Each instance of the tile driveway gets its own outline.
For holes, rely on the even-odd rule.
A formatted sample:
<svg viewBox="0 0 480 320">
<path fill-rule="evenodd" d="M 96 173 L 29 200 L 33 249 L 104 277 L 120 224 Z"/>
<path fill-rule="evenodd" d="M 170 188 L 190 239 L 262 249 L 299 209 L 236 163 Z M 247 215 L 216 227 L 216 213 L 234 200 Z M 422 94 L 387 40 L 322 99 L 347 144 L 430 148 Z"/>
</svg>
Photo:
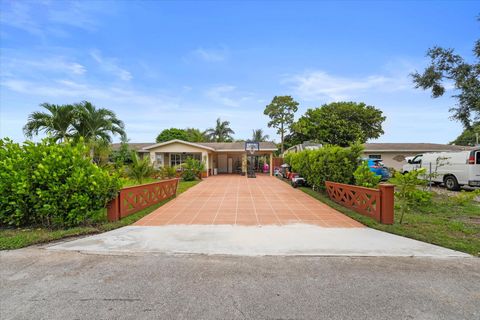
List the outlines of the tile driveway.
<svg viewBox="0 0 480 320">
<path fill-rule="evenodd" d="M 136 226 L 189 225 L 196 224 L 205 225 L 218 224 L 237 225 L 283 225 L 295 223 L 301 223 L 312 224 L 323 227 L 348 228 L 365 226 L 311 197 L 303 192 L 294 188 L 274 177 L 259 175 L 254 179 L 249 179 L 243 176 L 235 175 L 220 175 L 210 177 L 185 192 L 135 223 Z"/>
</svg>

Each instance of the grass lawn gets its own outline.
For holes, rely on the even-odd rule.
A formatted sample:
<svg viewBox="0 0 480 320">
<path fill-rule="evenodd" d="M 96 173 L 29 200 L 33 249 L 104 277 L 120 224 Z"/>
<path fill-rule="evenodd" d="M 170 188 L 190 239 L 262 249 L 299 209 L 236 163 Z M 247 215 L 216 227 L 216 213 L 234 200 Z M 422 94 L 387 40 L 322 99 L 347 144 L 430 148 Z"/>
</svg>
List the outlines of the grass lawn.
<svg viewBox="0 0 480 320">
<path fill-rule="evenodd" d="M 454 204 L 446 200 L 446 196 L 435 195 L 431 204 L 415 208 L 410 213 L 406 213 L 401 224 L 398 223 L 399 217 L 399 213 L 395 212 L 395 224 L 391 225 L 383 225 L 370 218 L 361 215 L 330 200 L 326 193 L 316 192 L 309 188 L 301 187 L 299 189 L 324 203 L 369 227 L 383 231 L 430 243 L 444 247 L 468 253 L 476 256 L 480 256 L 480 203 L 472 201 L 464 205 Z"/>
<path fill-rule="evenodd" d="M 106 210 L 104 210 L 105 220 L 94 225 L 88 226 L 54 230 L 41 228 L 0 229 L 0 250 L 12 249 L 16 249 L 28 246 L 34 244 L 43 243 L 68 237 L 106 232 L 114 229 L 129 225 L 135 222 L 171 200 L 170 198 L 161 202 L 115 222 L 108 222 L 106 219 Z M 180 194 L 200 182 L 198 181 L 180 181 L 176 195 Z M 154 181 L 143 181 L 146 183 L 157 181 L 152 179 Z M 133 183 L 128 185 L 135 185 Z"/>
</svg>

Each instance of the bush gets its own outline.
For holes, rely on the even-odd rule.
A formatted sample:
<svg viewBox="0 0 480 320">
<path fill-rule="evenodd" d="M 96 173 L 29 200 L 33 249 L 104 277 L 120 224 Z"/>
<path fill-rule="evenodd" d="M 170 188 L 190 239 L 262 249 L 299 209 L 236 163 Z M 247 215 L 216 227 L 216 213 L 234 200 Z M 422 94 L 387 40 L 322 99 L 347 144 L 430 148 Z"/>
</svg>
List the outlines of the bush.
<svg viewBox="0 0 480 320">
<path fill-rule="evenodd" d="M 475 198 L 479 197 L 480 195 L 480 189 L 476 189 L 476 190 L 468 192 L 464 190 L 462 190 L 454 195 L 455 196 L 451 196 L 447 197 L 447 204 L 449 204 L 459 206 L 464 206 L 473 202 Z"/>
<path fill-rule="evenodd" d="M 177 174 L 177 170 L 176 167 L 168 166 L 164 166 L 159 170 L 159 174 L 160 178 L 164 179 L 168 179 L 175 178 Z"/>
<path fill-rule="evenodd" d="M 368 161 L 363 161 L 361 165 L 356 169 L 354 173 L 355 183 L 358 186 L 366 187 L 371 188 L 376 188 L 378 185 L 382 177 L 378 175 L 371 171 L 368 165 Z"/>
<path fill-rule="evenodd" d="M 359 160 L 362 150 L 361 144 L 355 144 L 347 148 L 343 148 L 338 146 L 325 146 L 316 150 L 308 150 L 296 153 L 289 153 L 285 155 L 285 162 L 291 165 L 293 171 L 299 174 L 305 178 L 308 184 L 317 187 L 325 189 L 325 181 L 329 181 L 349 184 L 353 182 L 354 178 L 353 174 L 359 164 Z"/>
<path fill-rule="evenodd" d="M 75 226 L 91 220 L 97 219 L 108 202 L 115 197 L 120 187 L 119 178 L 94 164 L 88 156 L 88 148 L 81 142 L 75 145 L 68 143 L 56 144 L 47 139 L 39 143 L 27 142 L 22 146 L 7 139 L 0 139 L 0 225 L 16 226 L 41 225 L 48 227 L 66 227 Z"/>
<path fill-rule="evenodd" d="M 397 172 L 390 182 L 396 186 L 395 197 L 396 203 L 395 201 L 396 206 L 400 211 L 400 222 L 401 224 L 405 213 L 411 211 L 417 205 L 423 205 L 431 202 L 432 195 L 430 192 L 419 189 L 418 187 L 427 185 L 427 181 L 417 178 L 420 176 L 425 174 L 425 169 L 423 168 L 419 170 L 415 170 L 404 174 Z"/>
<path fill-rule="evenodd" d="M 186 181 L 192 181 L 196 179 L 197 177 L 200 178 L 202 173 L 205 169 L 205 167 L 204 163 L 198 160 L 189 157 L 182 165 L 183 170 L 182 175 L 183 180 Z"/>
<path fill-rule="evenodd" d="M 137 183 L 142 184 L 144 179 L 151 177 L 155 172 L 155 170 L 151 164 L 149 157 L 146 157 L 142 159 L 137 155 L 135 151 L 132 151 L 132 163 L 128 166 L 127 173 L 128 177 L 135 180 Z"/>
</svg>

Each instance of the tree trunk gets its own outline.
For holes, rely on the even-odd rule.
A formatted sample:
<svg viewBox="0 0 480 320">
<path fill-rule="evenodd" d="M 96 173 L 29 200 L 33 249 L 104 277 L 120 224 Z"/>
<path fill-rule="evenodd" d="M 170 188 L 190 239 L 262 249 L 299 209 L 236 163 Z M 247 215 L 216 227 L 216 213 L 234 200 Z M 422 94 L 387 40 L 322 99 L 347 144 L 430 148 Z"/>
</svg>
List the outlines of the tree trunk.
<svg viewBox="0 0 480 320">
<path fill-rule="evenodd" d="M 281 125 L 281 153 L 283 156 L 284 148 L 284 137 L 283 122 Z"/>
</svg>

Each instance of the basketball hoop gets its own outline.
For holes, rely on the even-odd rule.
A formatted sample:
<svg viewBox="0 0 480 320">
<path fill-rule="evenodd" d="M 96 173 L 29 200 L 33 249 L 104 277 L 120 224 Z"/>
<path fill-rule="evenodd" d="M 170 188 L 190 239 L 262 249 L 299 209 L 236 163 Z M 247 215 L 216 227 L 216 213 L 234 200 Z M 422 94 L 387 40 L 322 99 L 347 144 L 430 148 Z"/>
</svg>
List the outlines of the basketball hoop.
<svg viewBox="0 0 480 320">
<path fill-rule="evenodd" d="M 245 145 L 245 150 L 251 154 L 249 155 L 252 155 L 256 152 L 254 151 L 259 151 L 259 143 L 257 142 L 246 142 Z"/>
</svg>

